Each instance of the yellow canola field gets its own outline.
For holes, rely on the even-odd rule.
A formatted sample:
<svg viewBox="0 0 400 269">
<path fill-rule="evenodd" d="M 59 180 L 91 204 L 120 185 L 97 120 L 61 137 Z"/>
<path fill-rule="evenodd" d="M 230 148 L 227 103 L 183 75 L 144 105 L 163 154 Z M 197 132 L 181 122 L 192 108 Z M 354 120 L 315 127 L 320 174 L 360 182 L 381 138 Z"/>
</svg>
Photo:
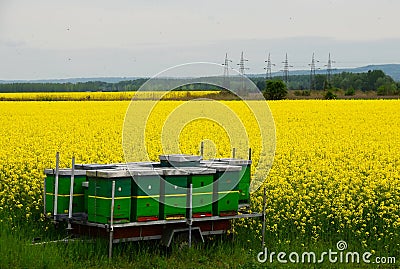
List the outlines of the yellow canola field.
<svg viewBox="0 0 400 269">
<path fill-rule="evenodd" d="M 131 100 L 134 96 L 138 99 L 149 100 L 155 99 L 156 100 L 163 98 L 168 100 L 189 99 L 194 97 L 199 98 L 209 95 L 218 94 L 220 91 L 167 91 L 169 92 L 161 91 L 140 91 L 118 92 L 102 92 L 44 92 L 4 93 L 0 93 L 0 101 L 85 101 L 92 100 L 96 101 L 119 100 Z"/>
<path fill-rule="evenodd" d="M 399 240 L 400 212 L 400 100 L 336 101 L 277 101 L 269 103 L 276 124 L 277 145 L 274 164 L 264 184 L 267 189 L 267 230 L 283 238 L 294 238 L 301 235 L 316 239 L 328 238 L 332 235 L 350 235 L 362 239 L 365 244 L 370 241 Z M 74 154 L 77 163 L 107 163 L 124 161 L 122 146 L 122 128 L 129 101 L 85 102 L 0 102 L 0 221 L 15 222 L 37 220 L 42 209 L 43 168 L 55 167 L 54 156 L 57 151 L 61 152 L 61 166 L 70 167 L 70 159 Z M 178 137 L 179 149 L 185 153 L 198 154 L 199 141 L 206 140 L 206 157 L 228 157 L 232 148 L 230 144 L 229 135 L 215 122 L 205 119 L 198 119 L 184 126 Z M 153 112 L 146 129 L 146 144 L 152 160 L 163 152 L 159 139 L 163 124 L 168 114 L 184 102 L 162 101 Z M 250 146 L 254 148 L 258 146 L 255 122 L 240 114 L 249 135 Z M 222 102 L 238 114 L 245 112 L 240 102 Z M 259 190 L 253 197 L 253 206 L 257 211 L 261 209 L 262 196 Z M 239 156 L 244 157 L 246 149 L 240 149 Z"/>
<path fill-rule="evenodd" d="M 356 237 L 361 239 L 363 246 L 371 242 L 399 243 L 400 209 L 400 100 L 357 100 L 355 101 L 287 101 L 270 103 L 277 128 L 277 148 L 274 165 L 265 184 L 267 188 L 267 209 L 268 229 L 278 235 L 282 233 L 303 234 L 316 240 L 322 237 L 326 239 Z M 257 198 L 259 204 L 262 199 Z"/>
</svg>

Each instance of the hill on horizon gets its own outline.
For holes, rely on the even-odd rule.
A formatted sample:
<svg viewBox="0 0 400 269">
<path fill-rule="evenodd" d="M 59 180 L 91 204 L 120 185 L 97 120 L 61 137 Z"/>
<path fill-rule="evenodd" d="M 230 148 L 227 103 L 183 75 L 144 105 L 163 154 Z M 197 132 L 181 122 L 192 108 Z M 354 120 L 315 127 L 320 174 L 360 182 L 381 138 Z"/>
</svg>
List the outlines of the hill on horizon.
<svg viewBox="0 0 400 269">
<path fill-rule="evenodd" d="M 92 81 L 96 81 L 110 83 L 117 83 L 123 81 L 134 80 L 146 77 L 91 77 L 87 78 L 83 77 L 81 78 L 71 78 L 49 79 L 27 80 L 0 80 L 0 84 L 11 83 L 83 83 Z M 396 81 L 400 81 L 400 64 L 380 64 L 378 65 L 369 65 L 360 67 L 352 68 L 337 69 L 333 69 L 332 72 L 334 74 L 345 72 L 356 73 L 362 73 L 367 72 L 370 70 L 382 70 L 386 74 L 392 77 Z M 292 70 L 289 75 L 306 75 L 310 74 L 310 70 Z M 247 74 L 248 77 L 260 77 L 265 76 L 265 74 Z M 276 77 L 282 76 L 282 72 L 273 72 L 271 76 Z M 326 74 L 326 70 L 316 70 L 316 74 Z"/>
<path fill-rule="evenodd" d="M 390 76 L 391 77 L 396 81 L 400 81 L 400 64 L 382 64 L 378 65 L 369 65 L 361 67 L 353 68 L 334 69 L 332 70 L 332 74 L 336 74 L 344 72 L 357 73 L 365 73 L 369 71 L 369 70 L 373 71 L 374 70 L 382 70 L 385 74 Z M 310 70 L 292 70 L 291 72 L 290 70 L 290 75 L 308 75 L 310 74 Z M 273 72 L 271 76 L 276 77 L 282 76 L 282 72 Z M 326 69 L 324 70 L 316 70 L 315 74 L 326 74 Z M 251 74 L 250 77 L 256 77 L 265 76 L 265 74 Z"/>
</svg>

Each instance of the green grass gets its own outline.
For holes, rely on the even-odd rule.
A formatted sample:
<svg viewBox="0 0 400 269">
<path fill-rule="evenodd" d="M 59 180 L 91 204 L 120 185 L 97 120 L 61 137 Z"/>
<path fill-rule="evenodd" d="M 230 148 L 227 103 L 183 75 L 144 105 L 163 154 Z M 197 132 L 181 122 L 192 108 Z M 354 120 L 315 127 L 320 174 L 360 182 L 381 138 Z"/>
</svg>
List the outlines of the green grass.
<svg viewBox="0 0 400 269">
<path fill-rule="evenodd" d="M 51 241 L 64 238 L 67 234 L 61 226 L 58 231 L 52 227 L 46 232 L 42 228 L 35 227 L 34 232 L 32 226 L 26 226 L 12 229 L 5 224 L 1 224 L 0 239 L 0 268 L 215 268 L 324 268 L 377 268 L 377 265 L 359 264 L 332 264 L 327 261 L 322 264 L 283 264 L 276 261 L 276 255 L 273 264 L 267 262 L 262 264 L 257 261 L 257 255 L 261 250 L 261 242 L 255 234 L 244 228 L 237 228 L 237 233 L 234 237 L 230 236 L 214 237 L 207 240 L 205 244 L 196 243 L 190 250 L 185 243 L 175 244 L 168 250 L 160 246 L 157 241 L 149 241 L 115 244 L 112 261 L 108 259 L 108 244 L 106 240 L 62 242 L 37 245 L 31 245 L 33 237 L 41 236 L 41 242 Z M 266 245 L 269 251 L 290 253 L 294 251 L 298 253 L 312 251 L 318 254 L 329 249 L 336 250 L 336 239 L 320 241 L 301 239 L 291 240 L 277 237 L 271 234 L 267 234 Z M 362 253 L 371 249 L 361 247 L 361 243 L 345 239 L 349 246 L 348 251 L 357 251 Z M 399 249 L 388 250 L 382 249 L 380 254 L 378 250 L 375 255 L 400 257 Z M 382 266 L 378 268 L 397 268 L 394 264 Z"/>
</svg>

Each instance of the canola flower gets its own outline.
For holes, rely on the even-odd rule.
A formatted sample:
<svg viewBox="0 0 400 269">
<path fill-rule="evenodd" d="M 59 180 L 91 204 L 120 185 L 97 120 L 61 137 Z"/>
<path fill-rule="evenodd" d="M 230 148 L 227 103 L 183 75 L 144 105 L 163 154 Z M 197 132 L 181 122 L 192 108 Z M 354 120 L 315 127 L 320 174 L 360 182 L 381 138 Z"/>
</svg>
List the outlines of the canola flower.
<svg viewBox="0 0 400 269">
<path fill-rule="evenodd" d="M 399 242 L 400 210 L 400 129 L 400 100 L 339 100 L 333 101 L 282 101 L 268 102 L 275 120 L 277 135 L 277 147 L 273 166 L 263 185 L 267 190 L 267 231 L 284 240 L 291 240 L 302 236 L 316 240 L 337 236 L 349 236 L 359 238 L 365 246 L 372 242 Z M 42 208 L 43 168 L 54 167 L 54 154 L 61 151 L 61 167 L 70 167 L 70 158 L 74 155 L 79 163 L 104 163 L 123 162 L 124 158 L 121 143 L 124 118 L 129 102 L 125 101 L 91 102 L 0 102 L 0 220 L 12 223 L 33 221 L 39 218 Z M 198 119 L 184 126 L 178 136 L 180 150 L 185 153 L 198 154 L 200 140 L 205 140 L 209 150 L 205 157 L 229 157 L 231 149 L 229 135 L 215 122 L 205 119 Z M 164 151 L 160 141 L 163 123 L 171 111 L 180 105 L 183 101 L 162 101 L 154 111 L 146 129 L 146 144 L 152 160 Z M 253 121 L 247 118 L 240 102 L 223 102 L 242 119 L 248 133 L 251 147 L 257 149 L 258 143 Z M 262 196 L 260 190 L 252 196 L 253 211 L 261 210 Z M 256 233 L 260 231 L 259 221 L 242 222 Z M 244 158 L 246 149 L 237 155 Z M 260 157 L 254 156 L 255 162 Z"/>
</svg>

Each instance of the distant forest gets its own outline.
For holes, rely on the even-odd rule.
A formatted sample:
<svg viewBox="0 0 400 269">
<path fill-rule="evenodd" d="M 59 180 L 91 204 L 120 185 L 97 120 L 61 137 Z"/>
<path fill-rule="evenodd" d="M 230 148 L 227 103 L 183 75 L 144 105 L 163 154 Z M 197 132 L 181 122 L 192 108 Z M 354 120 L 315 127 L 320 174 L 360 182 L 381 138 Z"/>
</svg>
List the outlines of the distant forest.
<svg viewBox="0 0 400 269">
<path fill-rule="evenodd" d="M 314 76 L 312 81 L 310 75 L 296 75 L 290 77 L 287 87 L 291 90 L 314 90 L 337 89 L 341 89 L 345 91 L 359 90 L 364 91 L 375 91 L 383 95 L 398 94 L 400 89 L 400 83 L 395 81 L 381 70 L 375 70 L 364 73 L 356 73 L 344 72 L 332 75 L 328 82 L 327 76 L 318 74 Z M 0 84 L 0 92 L 80 92 L 94 92 L 98 91 L 109 92 L 137 91 L 147 80 L 147 78 L 141 78 L 133 80 L 122 81 L 115 83 L 110 83 L 98 81 L 71 83 L 14 83 Z M 175 90 L 220 90 L 222 89 L 212 85 L 204 84 L 191 84 L 188 78 L 188 84 Z M 260 90 L 265 90 L 266 80 L 264 77 L 251 77 L 250 79 L 255 83 Z M 174 79 L 161 79 L 159 83 L 160 87 L 154 90 L 164 90 L 166 85 L 174 84 Z"/>
<path fill-rule="evenodd" d="M 381 95 L 390 95 L 399 94 L 400 88 L 400 82 L 397 82 L 380 70 L 374 70 L 363 73 L 356 73 L 344 72 L 332 75 L 329 81 L 328 80 L 327 75 L 316 74 L 312 81 L 310 75 L 298 75 L 290 77 L 287 87 L 291 90 L 316 90 L 339 89 L 347 92 L 360 90 L 364 92 L 369 91 L 375 91 Z M 259 89 L 264 89 L 266 84 L 265 79 L 259 77 L 252 79 Z"/>
</svg>

